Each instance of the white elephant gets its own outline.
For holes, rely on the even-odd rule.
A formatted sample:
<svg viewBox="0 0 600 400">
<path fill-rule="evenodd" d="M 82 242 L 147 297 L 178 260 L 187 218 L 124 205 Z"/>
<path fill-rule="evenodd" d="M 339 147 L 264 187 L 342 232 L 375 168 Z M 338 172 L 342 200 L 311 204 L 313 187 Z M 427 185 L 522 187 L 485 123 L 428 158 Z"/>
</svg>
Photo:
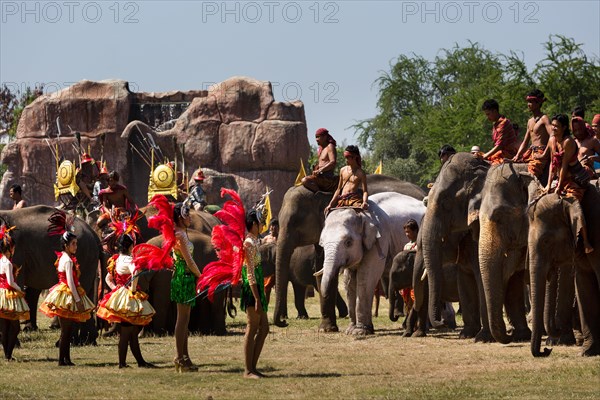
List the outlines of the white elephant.
<svg viewBox="0 0 600 400">
<path fill-rule="evenodd" d="M 323 307 L 335 306 L 335 289 L 338 283 L 338 274 L 344 268 L 346 292 L 351 323 L 345 333 L 352 334 L 367 334 L 374 333 L 371 311 L 375 289 L 386 266 L 408 241 L 404 233 L 403 226 L 410 218 L 420 222 L 425 212 L 425 208 L 422 202 L 411 197 L 393 192 L 383 192 L 369 197 L 368 211 L 362 211 L 351 208 L 341 208 L 332 210 L 327 217 L 320 238 L 320 244 L 324 250 L 324 266 L 322 271 L 321 290 L 323 297 Z"/>
</svg>

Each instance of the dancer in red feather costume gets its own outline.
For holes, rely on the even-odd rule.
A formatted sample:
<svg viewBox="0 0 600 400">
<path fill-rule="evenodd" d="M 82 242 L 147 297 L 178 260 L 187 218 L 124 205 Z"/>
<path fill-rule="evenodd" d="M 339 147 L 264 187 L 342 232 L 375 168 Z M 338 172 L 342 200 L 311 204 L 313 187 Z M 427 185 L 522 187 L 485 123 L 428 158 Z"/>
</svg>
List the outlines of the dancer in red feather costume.
<svg viewBox="0 0 600 400">
<path fill-rule="evenodd" d="M 245 361 L 245 368 L 244 377 L 254 379 L 265 377 L 258 371 L 256 366 L 269 330 L 267 314 L 267 303 L 264 291 L 264 280 L 261 263 L 258 235 L 264 224 L 260 208 L 251 211 L 246 214 L 241 199 L 235 191 L 222 188 L 221 193 L 222 198 L 227 194 L 233 199 L 226 202 L 223 209 L 214 214 L 225 224 L 214 227 L 212 234 L 212 242 L 221 260 L 210 263 L 206 266 L 198 283 L 198 290 L 207 292 L 209 299 L 212 299 L 217 288 L 236 284 L 242 279 L 241 298 L 241 308 L 247 312 L 247 322 L 244 345 Z"/>
</svg>

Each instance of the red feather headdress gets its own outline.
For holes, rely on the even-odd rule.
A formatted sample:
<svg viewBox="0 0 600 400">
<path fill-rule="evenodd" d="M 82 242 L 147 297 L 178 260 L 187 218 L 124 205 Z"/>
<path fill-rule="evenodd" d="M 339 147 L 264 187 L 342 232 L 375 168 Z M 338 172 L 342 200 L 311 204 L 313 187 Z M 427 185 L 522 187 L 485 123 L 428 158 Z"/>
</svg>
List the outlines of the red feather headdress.
<svg viewBox="0 0 600 400">
<path fill-rule="evenodd" d="M 240 280 L 242 265 L 244 257 L 243 242 L 245 235 L 245 210 L 242 202 L 238 194 L 233 190 L 221 188 L 221 198 L 228 194 L 232 199 L 225 202 L 223 208 L 214 214 L 218 218 L 225 224 L 213 228 L 211 241 L 217 252 L 219 260 L 206 265 L 198 282 L 197 287 L 197 291 L 207 291 L 209 300 L 213 299 L 215 291 L 219 286 L 235 284 Z"/>
<path fill-rule="evenodd" d="M 115 245 L 121 236 L 125 235 L 129 235 L 135 244 L 141 236 L 141 233 L 137 223 L 143 216 L 143 214 L 137 210 L 133 216 L 125 215 L 111 215 L 111 222 L 109 223 L 110 233 L 104 237 L 103 242 L 107 244 L 111 249 L 115 247 Z"/>
<path fill-rule="evenodd" d="M 12 230 L 15 229 L 15 226 L 9 227 L 6 226 L 8 225 L 3 219 L 1 227 L 0 228 L 0 242 L 4 242 L 8 244 L 8 245 L 12 245 L 12 239 L 10 234 L 8 233 Z"/>
<path fill-rule="evenodd" d="M 175 227 L 173 217 L 173 207 L 169 202 L 164 195 L 155 195 L 149 204 L 155 207 L 158 211 L 156 215 L 148 218 L 148 227 L 159 230 L 163 236 L 163 242 L 161 248 L 146 243 L 137 245 L 132 250 L 133 261 L 136 266 L 136 270 L 158 270 L 173 267 L 173 260 L 171 256 L 171 252 L 176 242 L 175 231 Z"/>
<path fill-rule="evenodd" d="M 48 228 L 48 232 L 49 236 L 61 235 L 65 240 L 68 233 L 74 233 L 74 227 L 75 217 L 74 215 L 65 213 L 63 210 L 56 209 L 47 220 L 51 223 Z"/>
</svg>

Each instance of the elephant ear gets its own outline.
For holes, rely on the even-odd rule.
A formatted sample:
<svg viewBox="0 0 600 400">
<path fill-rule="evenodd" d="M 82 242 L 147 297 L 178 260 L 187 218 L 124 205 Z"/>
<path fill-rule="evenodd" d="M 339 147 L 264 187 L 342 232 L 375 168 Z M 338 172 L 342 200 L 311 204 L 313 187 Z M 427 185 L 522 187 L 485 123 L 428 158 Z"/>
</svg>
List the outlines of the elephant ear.
<svg viewBox="0 0 600 400">
<path fill-rule="evenodd" d="M 563 198 L 562 201 L 564 210 L 570 227 L 573 235 L 574 247 L 578 246 L 577 245 L 578 239 L 581 232 L 584 228 L 583 221 L 583 212 L 579 202 L 573 199 L 569 198 Z"/>
<path fill-rule="evenodd" d="M 479 218 L 479 210 L 481 205 L 482 199 L 482 195 L 480 191 L 470 199 L 468 203 L 468 209 L 467 222 L 468 226 L 472 233 L 474 240 L 479 240 L 479 229 L 480 225 Z"/>
<path fill-rule="evenodd" d="M 377 226 L 373 222 L 372 216 L 365 214 L 367 213 L 362 213 L 363 223 L 363 244 L 366 249 L 371 249 L 375 243 L 377 239 L 381 238 L 381 235 Z"/>
</svg>

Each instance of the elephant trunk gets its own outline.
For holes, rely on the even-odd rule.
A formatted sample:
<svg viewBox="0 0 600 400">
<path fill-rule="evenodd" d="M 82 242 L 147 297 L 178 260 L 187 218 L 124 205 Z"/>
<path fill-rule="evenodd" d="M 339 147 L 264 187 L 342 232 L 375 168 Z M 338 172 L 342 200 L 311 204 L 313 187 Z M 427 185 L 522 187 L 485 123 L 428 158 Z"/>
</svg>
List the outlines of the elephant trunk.
<svg viewBox="0 0 600 400">
<path fill-rule="evenodd" d="M 545 357 L 549 356 L 552 350 L 547 348 L 540 352 L 543 324 L 543 311 L 545 299 L 546 281 L 547 270 L 539 258 L 539 253 L 540 249 L 530 246 L 529 252 L 530 256 L 530 274 L 532 317 L 531 352 L 534 357 Z"/>
<path fill-rule="evenodd" d="M 491 221 L 485 215 L 480 215 L 479 259 L 480 263 L 480 269 L 487 308 L 490 328 L 491 333 L 495 340 L 503 344 L 511 343 L 512 337 L 506 333 L 506 326 L 503 317 L 503 311 L 505 287 L 503 280 L 503 269 L 506 257 L 503 253 L 503 246 L 497 242 L 500 237 L 497 224 Z"/>
<path fill-rule="evenodd" d="M 560 332 L 557 327 L 556 318 L 556 311 L 558 288 L 558 277 L 554 272 L 546 284 L 545 303 L 543 316 L 544 318 L 544 325 L 546 332 L 549 337 L 556 338 L 560 337 Z"/>
<path fill-rule="evenodd" d="M 434 217 L 428 217 L 432 215 L 426 212 L 422 230 L 422 237 L 425 238 L 421 243 L 424 265 L 427 272 L 427 276 L 429 288 L 429 318 L 433 327 L 437 328 L 445 326 L 441 316 L 441 311 L 442 307 L 441 296 L 443 276 L 442 263 L 442 249 L 443 245 L 442 234 L 442 224 Z"/>
<path fill-rule="evenodd" d="M 336 326 L 336 320 L 335 307 L 337 294 L 339 267 L 340 264 L 337 259 L 338 256 L 337 243 L 325 243 L 324 250 L 324 261 L 320 289 L 322 300 L 321 306 L 322 320 L 322 326 Z"/>
<path fill-rule="evenodd" d="M 389 278 L 388 288 L 389 310 L 389 317 L 391 321 L 395 322 L 399 319 L 399 315 L 396 314 L 395 310 L 396 302 L 396 298 L 397 292 L 394 283 L 393 271 L 390 271 Z"/>
<path fill-rule="evenodd" d="M 289 279 L 289 273 L 291 257 L 295 247 L 294 243 L 285 232 L 281 232 L 280 237 L 277 243 L 276 272 L 276 299 L 273 319 L 275 326 L 284 327 L 288 325 L 285 319 L 285 315 L 287 312 L 287 291 Z"/>
</svg>

